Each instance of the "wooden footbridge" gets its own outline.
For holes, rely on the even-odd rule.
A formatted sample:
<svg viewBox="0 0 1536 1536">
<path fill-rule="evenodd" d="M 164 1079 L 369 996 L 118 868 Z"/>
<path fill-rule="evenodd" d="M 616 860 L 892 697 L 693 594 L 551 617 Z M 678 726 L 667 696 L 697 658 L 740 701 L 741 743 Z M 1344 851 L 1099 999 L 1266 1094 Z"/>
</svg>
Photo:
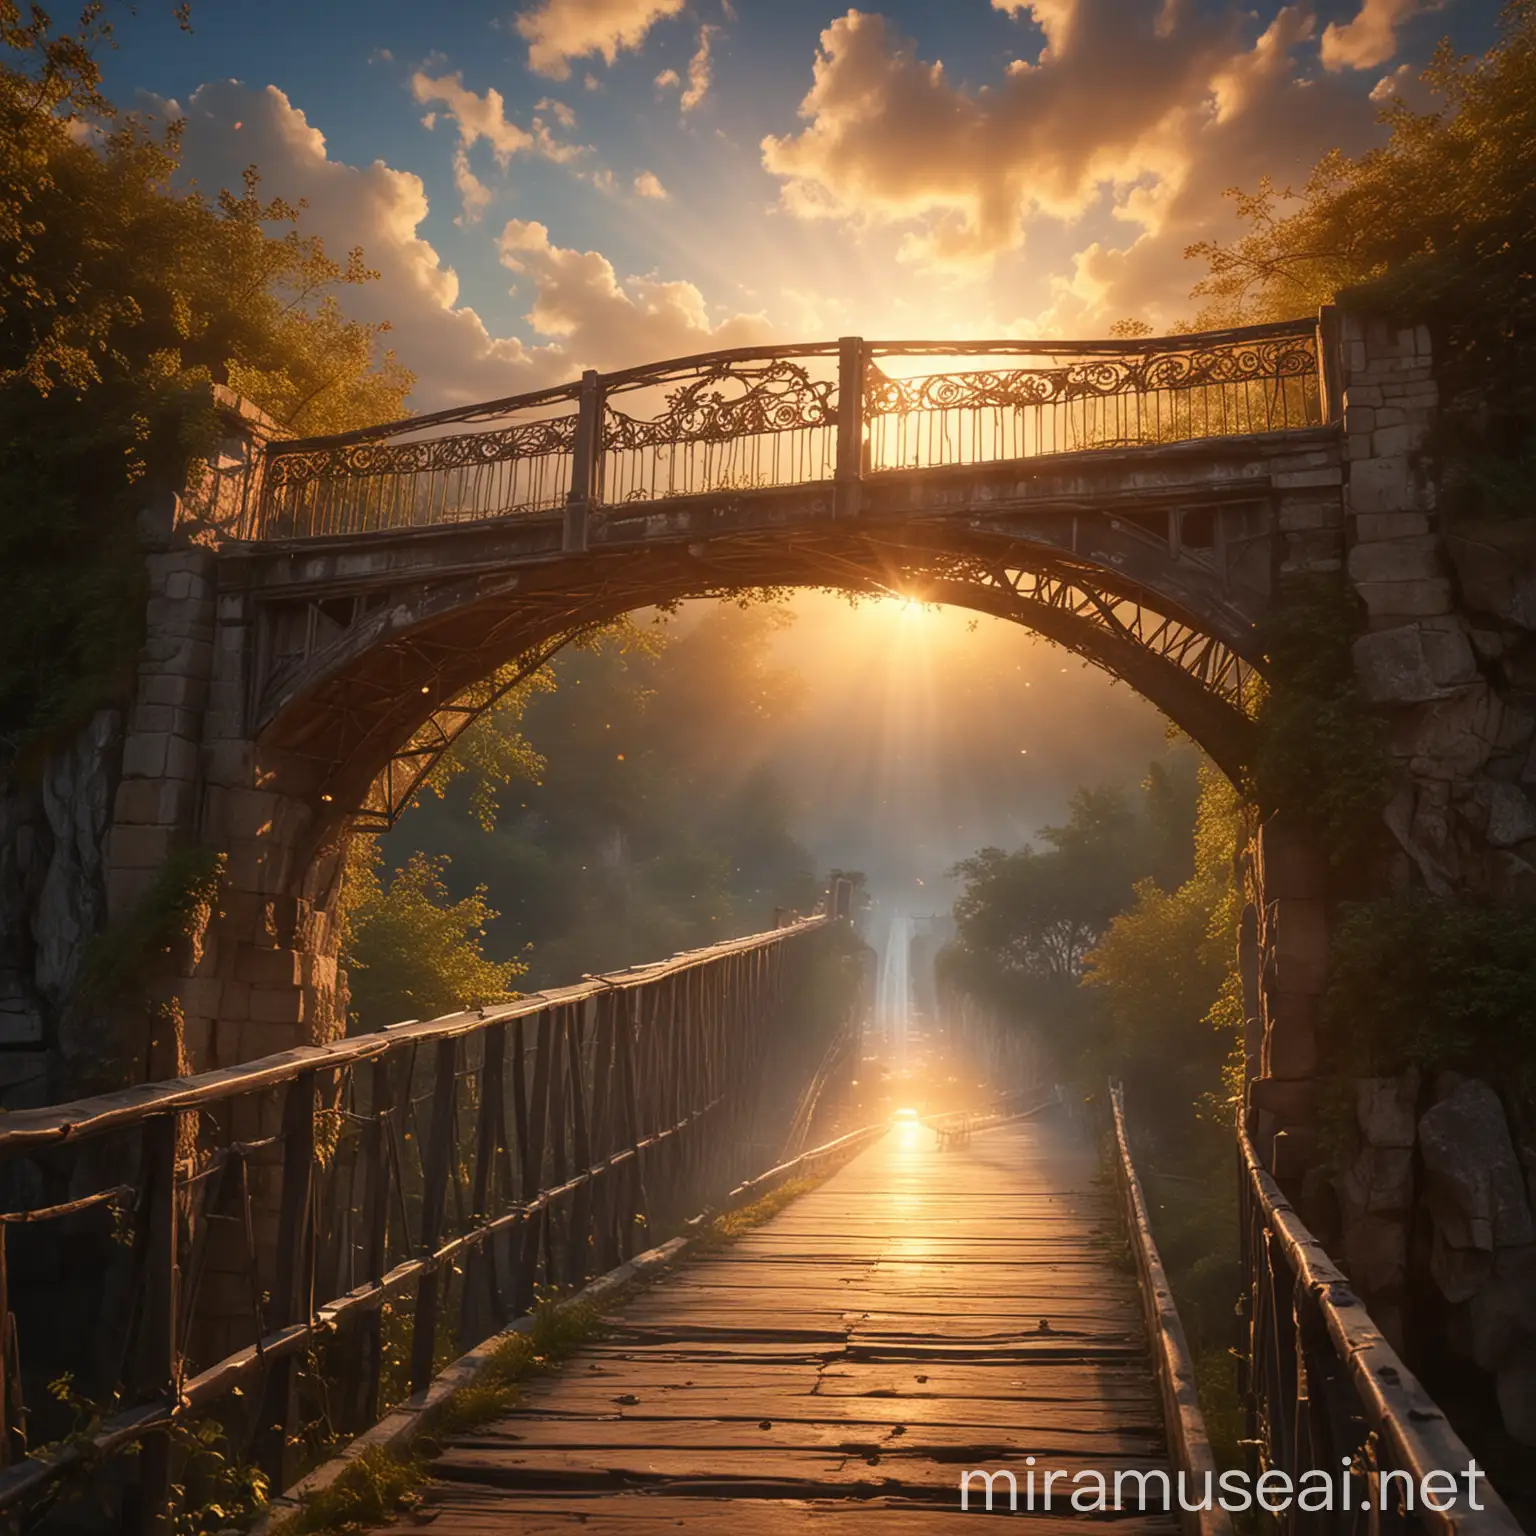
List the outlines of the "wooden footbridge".
<svg viewBox="0 0 1536 1536">
<path fill-rule="evenodd" d="M 940 1150 L 934 1130 L 913 1120 L 898 1125 L 764 1225 L 677 1269 L 615 1312 L 605 1337 L 531 1390 L 519 1410 L 454 1440 L 437 1459 L 423 1506 L 438 1536 L 480 1536 L 494 1529 L 536 1532 L 692 1530 L 902 1532 L 915 1536 L 953 1528 L 965 1479 L 968 1507 L 1009 1509 L 1008 1470 L 1024 1510 L 1032 1464 L 1042 1513 L 1048 1472 L 1057 1521 L 1071 1517 L 1071 1478 L 1082 1469 L 1172 1470 L 1156 1380 L 1114 1190 L 1100 1181 L 1097 1147 L 1053 1107 L 1049 1116 L 1007 1121 L 962 1147 Z M 1176 1532 L 1174 1515 L 1134 1512 L 1117 1521 L 1116 1530 Z"/>
<path fill-rule="evenodd" d="M 642 1270 L 655 1279 L 613 1309 L 608 1330 L 515 1410 L 447 1441 L 412 1518 L 446 1536 L 587 1529 L 623 1536 L 668 1528 L 925 1532 L 1011 1500 L 1046 1523 L 1079 1515 L 1071 1500 L 1085 1471 L 1152 1477 L 1124 1490 L 1116 1528 L 1221 1536 L 1221 1511 L 1167 1512 L 1155 1479 L 1211 1470 L 1188 1359 L 1130 1159 L 1118 1100 L 1099 1136 L 1049 1106 L 1035 1113 L 979 1105 L 957 1137 L 910 1119 L 866 1128 L 761 1174 L 805 1090 L 859 1059 L 849 992 L 837 986 L 847 927 L 830 911 L 763 934 L 499 1006 L 0 1118 L 0 1514 L 24 1531 L 219 1532 L 236 1525 L 234 1486 L 259 1465 L 275 1492 L 355 1471 L 361 1447 L 394 1455 L 548 1294 L 598 1294 Z M 1247 1454 L 1253 1471 L 1349 1465 L 1357 1510 L 1390 1473 L 1465 1466 L 1466 1452 L 1241 1139 L 1247 1257 Z M 829 1176 L 728 1246 L 684 1251 L 690 1213 L 751 1200 L 807 1173 Z M 1367 1526 L 1511 1536 L 1518 1528 L 1491 1492 L 1481 1513 L 1372 1515 Z M 1361 1530 L 1363 1517 L 1338 1515 L 1307 1527 Z"/>
</svg>

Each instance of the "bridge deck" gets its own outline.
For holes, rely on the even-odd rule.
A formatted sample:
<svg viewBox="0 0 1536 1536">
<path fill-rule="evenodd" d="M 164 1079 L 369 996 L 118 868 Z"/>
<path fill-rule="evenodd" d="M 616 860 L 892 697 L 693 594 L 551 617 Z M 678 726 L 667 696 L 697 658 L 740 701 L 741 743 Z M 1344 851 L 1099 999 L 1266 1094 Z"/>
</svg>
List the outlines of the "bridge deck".
<svg viewBox="0 0 1536 1536">
<path fill-rule="evenodd" d="M 1026 1460 L 1067 1473 L 1167 1466 L 1160 1410 L 1115 1207 L 1087 1140 L 1054 1115 L 979 1132 L 969 1146 L 940 1151 L 928 1129 L 901 1126 L 810 1193 L 724 1250 L 688 1264 L 624 1307 L 609 1336 L 530 1389 L 523 1408 L 447 1446 L 421 1512 L 438 1536 L 490 1536 L 491 1531 L 645 1533 L 682 1528 L 755 1532 L 930 1532 L 954 1527 L 961 1470 L 1011 1468 L 1019 1480 L 1022 1514 Z M 1173 1533 L 1176 1521 L 1160 1515 L 1117 1518 L 1116 1531 Z M 1044 1526 L 1072 1518 L 1069 1480 L 1060 1480 Z"/>
</svg>

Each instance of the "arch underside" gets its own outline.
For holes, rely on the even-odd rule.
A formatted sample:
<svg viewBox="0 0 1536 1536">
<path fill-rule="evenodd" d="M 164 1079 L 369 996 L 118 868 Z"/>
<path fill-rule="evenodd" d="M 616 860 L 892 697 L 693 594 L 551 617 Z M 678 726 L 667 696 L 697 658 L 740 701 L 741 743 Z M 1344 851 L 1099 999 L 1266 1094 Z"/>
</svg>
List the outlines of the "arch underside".
<svg viewBox="0 0 1536 1536">
<path fill-rule="evenodd" d="M 1247 761 L 1252 726 L 1244 707 L 1253 673 L 1250 630 L 1228 616 L 1222 635 L 1151 591 L 1105 570 L 1014 539 L 978 539 L 958 550 L 911 533 L 832 527 L 786 540 L 781 530 L 712 542 L 655 546 L 525 569 L 499 584 L 482 577 L 417 592 L 421 619 L 355 652 L 284 705 L 258 737 L 261 748 L 304 763 L 325 824 L 385 828 L 407 807 L 438 760 L 479 715 L 566 644 L 635 609 L 690 598 L 731 595 L 756 589 L 826 588 L 866 596 L 893 595 L 972 610 L 1018 623 L 1134 687 L 1204 749 L 1224 772 L 1237 779 Z"/>
</svg>

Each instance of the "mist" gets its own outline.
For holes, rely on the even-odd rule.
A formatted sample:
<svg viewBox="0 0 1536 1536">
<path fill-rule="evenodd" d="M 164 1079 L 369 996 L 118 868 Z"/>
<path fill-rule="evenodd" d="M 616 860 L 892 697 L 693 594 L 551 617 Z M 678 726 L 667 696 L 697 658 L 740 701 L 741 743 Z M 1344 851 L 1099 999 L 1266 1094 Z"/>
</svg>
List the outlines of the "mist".
<svg viewBox="0 0 1536 1536">
<path fill-rule="evenodd" d="M 952 608 L 931 608 L 886 599 L 857 605 L 832 595 L 806 592 L 789 604 L 794 619 L 773 638 L 774 659 L 799 677 L 798 704 L 782 721 L 769 765 L 789 796 L 792 829 L 821 867 L 864 870 L 877 911 L 921 916 L 948 912 L 954 890 L 946 874 L 956 861 L 989 844 L 1013 849 L 1032 839 L 1039 827 L 1063 819 L 1071 793 L 1081 783 L 1137 784 L 1151 762 L 1170 751 L 1165 719 L 1126 686 L 1013 623 Z"/>
</svg>

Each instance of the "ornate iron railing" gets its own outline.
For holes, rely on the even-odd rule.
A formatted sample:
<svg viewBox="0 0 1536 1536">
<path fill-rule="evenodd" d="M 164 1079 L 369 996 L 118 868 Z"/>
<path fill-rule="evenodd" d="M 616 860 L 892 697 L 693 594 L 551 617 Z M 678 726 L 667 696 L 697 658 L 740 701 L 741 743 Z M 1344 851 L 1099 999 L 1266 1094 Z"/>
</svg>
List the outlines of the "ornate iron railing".
<svg viewBox="0 0 1536 1536">
<path fill-rule="evenodd" d="M 1065 453 L 1137 448 L 1318 426 L 1327 419 L 1315 325 L 1296 322 L 1187 336 L 1094 342 L 839 342 L 723 351 L 602 375 L 590 371 L 578 383 L 330 438 L 272 442 L 248 487 L 241 534 L 250 539 L 306 538 L 431 526 L 599 506 L 617 508 L 674 497 L 837 484 L 830 506 L 854 511 L 857 484 L 865 475 L 1031 459 Z"/>
<path fill-rule="evenodd" d="M 877 344 L 871 348 L 864 400 L 870 472 L 1008 461 L 1064 453 L 1146 447 L 1320 425 L 1322 414 L 1316 341 L 1312 329 L 1284 326 L 1215 334 L 1104 343 Z M 946 364 L 935 372 L 929 359 Z"/>
<path fill-rule="evenodd" d="M 1284 1532 L 1359 1534 L 1433 1532 L 1440 1536 L 1518 1536 L 1521 1527 L 1484 1477 L 1469 1485 L 1471 1453 L 1380 1331 L 1344 1276 L 1296 1214 L 1241 1127 L 1238 1131 L 1241 1229 L 1248 1347 L 1240 1362 L 1252 1472 L 1282 1471 L 1296 1487 L 1305 1472 L 1325 1471 L 1338 1492 L 1326 1509 L 1302 1510 L 1296 1504 L 1273 1518 Z M 1439 1474 L 1431 1499 L 1447 1508 L 1430 1508 L 1421 1497 L 1427 1474 Z"/>
<path fill-rule="evenodd" d="M 279 1055 L 218 1071 L 0 1118 L 0 1419 L 0 1511 L 32 1519 L 81 1483 L 115 1488 L 125 1529 L 159 1530 L 170 1502 L 180 1426 L 217 1421 L 230 1445 L 286 1487 L 302 1456 L 370 1425 L 384 1407 L 423 1387 L 441 1364 L 528 1310 L 539 1294 L 609 1269 L 750 1172 L 752 1111 L 765 1072 L 808 1076 L 823 1048 L 808 1000 L 811 947 L 830 919 L 814 916 L 776 930 L 515 1002 Z M 45 1355 L 65 1365 L 76 1422 L 22 1371 Z"/>
<path fill-rule="evenodd" d="M 706 357 L 639 370 L 604 381 L 601 456 L 593 501 L 618 505 L 669 497 L 812 483 L 834 477 L 837 413 L 837 350 L 835 346 Z"/>
<path fill-rule="evenodd" d="M 391 429 L 321 440 L 295 440 L 270 444 L 261 467 L 259 491 L 245 530 L 247 537 L 284 538 L 352 534 L 487 520 L 505 516 L 558 510 L 567 501 L 579 423 L 579 386 L 570 386 L 475 408 L 472 414 L 449 412 L 397 424 Z M 482 418 L 496 423 L 482 432 L 447 432 L 454 423 Z"/>
</svg>

